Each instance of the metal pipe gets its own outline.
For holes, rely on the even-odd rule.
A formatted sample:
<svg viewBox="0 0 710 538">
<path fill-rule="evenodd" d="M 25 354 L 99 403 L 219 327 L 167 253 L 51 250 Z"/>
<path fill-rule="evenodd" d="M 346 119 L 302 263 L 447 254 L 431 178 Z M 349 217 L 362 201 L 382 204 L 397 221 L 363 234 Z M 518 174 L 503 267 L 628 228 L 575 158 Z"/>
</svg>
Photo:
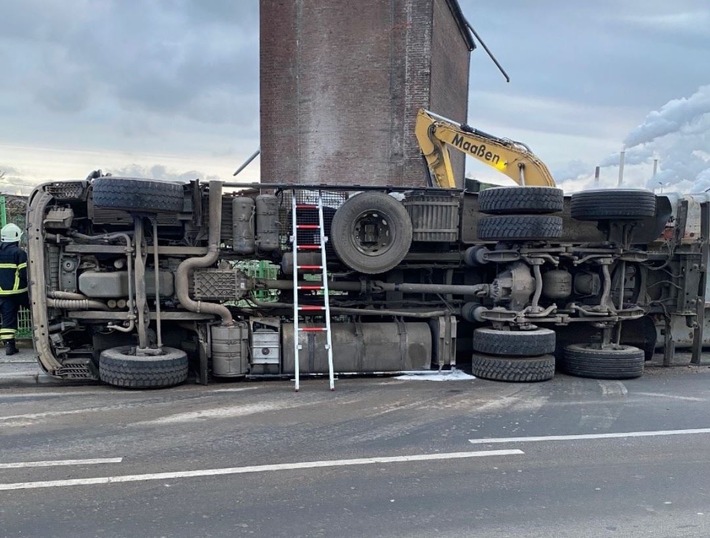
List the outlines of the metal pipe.
<svg viewBox="0 0 710 538">
<path fill-rule="evenodd" d="M 125 327 L 109 322 L 106 327 L 112 330 L 116 330 L 120 332 L 129 333 L 133 331 L 135 327 L 135 320 L 130 318 L 128 326 Z"/>
<path fill-rule="evenodd" d="M 257 286 L 256 287 L 260 289 L 293 290 L 295 285 L 304 285 L 313 284 L 313 281 L 299 281 L 295 284 L 293 281 L 283 280 L 255 279 L 254 282 Z M 366 287 L 361 282 L 336 282 L 332 281 L 328 283 L 331 290 L 342 291 L 367 291 Z"/>
<path fill-rule="evenodd" d="M 157 218 L 152 218 L 153 230 L 153 241 L 155 248 L 153 254 L 155 285 L 155 305 L 156 323 L 157 345 L 158 348 L 162 348 L 161 323 L 160 288 L 159 260 L 158 247 L 158 237 Z"/>
<path fill-rule="evenodd" d="M 190 258 L 182 262 L 178 267 L 176 273 L 176 294 L 183 307 L 190 311 L 199 313 L 203 312 L 220 316 L 222 320 L 222 325 L 227 326 L 234 324 L 232 315 L 228 308 L 219 304 L 196 301 L 189 297 L 189 276 L 195 268 L 206 267 L 210 266 L 218 259 L 221 229 L 222 207 L 222 183 L 218 181 L 209 181 L 209 222 L 208 251 L 206 255 L 201 257 Z"/>
<path fill-rule="evenodd" d="M 533 269 L 535 281 L 535 289 L 531 303 L 531 307 L 535 310 L 539 309 L 538 308 L 539 302 L 542 292 L 543 284 L 540 265 L 538 264 L 534 264 Z"/>
<path fill-rule="evenodd" d="M 381 309 L 367 308 L 361 309 L 357 308 L 330 306 L 331 312 L 336 314 L 359 315 L 370 315 L 374 316 L 381 315 L 416 318 L 432 318 L 439 317 L 453 313 L 447 310 L 422 311 L 404 310 Z M 293 305 L 289 303 L 273 302 L 253 301 L 256 307 L 268 308 L 272 309 L 277 308 L 292 309 Z M 454 313 L 460 313 L 460 309 L 456 309 Z"/>
<path fill-rule="evenodd" d="M 350 291 L 373 292 L 396 291 L 408 293 L 421 293 L 467 295 L 487 295 L 489 288 L 489 284 L 465 285 L 459 285 L 407 283 L 389 283 L 381 281 L 375 281 L 365 284 L 358 282 L 344 282 L 332 281 L 328 283 L 330 290 L 341 291 Z M 265 289 L 271 289 L 290 290 L 294 288 L 294 282 L 283 280 L 256 279 L 255 283 L 260 284 Z M 307 285 L 314 283 L 307 281 L 299 281 L 297 285 Z"/>
<path fill-rule="evenodd" d="M 239 173 L 251 163 L 260 153 L 260 148 L 259 148 L 237 169 L 233 174 L 233 176 L 235 176 Z"/>
<path fill-rule="evenodd" d="M 79 304 L 86 304 L 87 308 L 93 308 L 100 301 L 92 301 L 86 296 L 80 293 L 64 291 L 49 291 L 47 295 L 50 300 L 56 299 L 65 302 L 82 302 Z M 134 329 L 135 326 L 134 317 L 129 309 L 130 321 L 128 327 L 117 326 L 110 322 L 107 325 L 108 328 L 128 333 Z M 50 326 L 49 330 L 65 330 L 68 328 L 77 326 L 76 322 L 70 322 L 72 325 L 61 323 Z"/>
<path fill-rule="evenodd" d="M 77 300 L 57 299 L 47 298 L 47 306 L 57 308 L 71 310 L 87 310 L 91 309 L 104 310 L 109 310 L 109 307 L 101 301 L 85 299 L 87 300 Z"/>
<path fill-rule="evenodd" d="M 74 300 L 88 300 L 89 298 L 85 295 L 81 293 L 72 292 L 64 291 L 50 291 L 47 293 L 47 297 L 55 299 Z"/>
<path fill-rule="evenodd" d="M 403 283 L 399 284 L 387 283 L 377 281 L 372 284 L 382 291 L 396 291 L 414 293 L 427 293 L 446 294 L 469 295 L 487 295 L 489 288 L 489 284 L 465 285 L 452 285 L 430 284 L 415 284 Z"/>
<path fill-rule="evenodd" d="M 143 350 L 148 348 L 148 338 L 146 320 L 147 297 L 145 279 L 145 261 L 143 253 L 143 243 L 144 239 L 143 228 L 143 220 L 141 216 L 134 217 L 135 261 L 136 306 L 138 319 L 138 327 L 137 325 L 139 343 L 138 348 Z"/>
</svg>

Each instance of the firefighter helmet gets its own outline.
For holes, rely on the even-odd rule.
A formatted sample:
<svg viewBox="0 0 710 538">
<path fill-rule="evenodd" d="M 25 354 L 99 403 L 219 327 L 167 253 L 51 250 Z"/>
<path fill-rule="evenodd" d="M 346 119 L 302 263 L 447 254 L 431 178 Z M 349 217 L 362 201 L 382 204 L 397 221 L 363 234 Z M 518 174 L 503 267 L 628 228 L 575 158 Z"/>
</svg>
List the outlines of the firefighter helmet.
<svg viewBox="0 0 710 538">
<path fill-rule="evenodd" d="M 22 232 L 19 226 L 13 223 L 9 223 L 4 226 L 0 231 L 0 241 L 12 243 L 13 242 L 19 242 L 21 238 Z"/>
</svg>

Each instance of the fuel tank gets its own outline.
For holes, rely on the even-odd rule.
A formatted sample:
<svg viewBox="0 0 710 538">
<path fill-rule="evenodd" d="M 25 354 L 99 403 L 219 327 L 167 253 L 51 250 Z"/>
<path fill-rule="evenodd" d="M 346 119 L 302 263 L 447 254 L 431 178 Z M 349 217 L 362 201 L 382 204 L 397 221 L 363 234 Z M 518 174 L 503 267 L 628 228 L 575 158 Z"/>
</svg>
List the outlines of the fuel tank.
<svg viewBox="0 0 710 538">
<path fill-rule="evenodd" d="M 334 370 L 341 373 L 366 373 L 407 371 L 429 369 L 432 361 L 432 334 L 427 322 L 410 322 L 408 323 L 336 323 L 331 324 Z M 304 374 L 327 373 L 328 367 L 326 346 L 326 334 L 322 332 L 302 332 L 299 339 L 302 349 L 299 356 L 299 371 Z M 295 372 L 294 349 L 294 329 L 292 323 L 282 325 L 282 373 L 291 374 Z"/>
</svg>

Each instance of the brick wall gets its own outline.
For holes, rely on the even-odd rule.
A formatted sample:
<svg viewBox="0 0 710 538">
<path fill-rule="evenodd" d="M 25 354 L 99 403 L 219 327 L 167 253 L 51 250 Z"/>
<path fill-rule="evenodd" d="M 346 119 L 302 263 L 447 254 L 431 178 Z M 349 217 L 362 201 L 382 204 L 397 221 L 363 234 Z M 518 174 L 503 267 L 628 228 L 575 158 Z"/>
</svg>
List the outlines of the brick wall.
<svg viewBox="0 0 710 538">
<path fill-rule="evenodd" d="M 452 15 L 447 1 L 434 1 L 433 30 L 430 106 L 432 111 L 457 122 L 467 122 L 470 54 L 461 31 Z M 459 188 L 463 186 L 462 182 L 464 176 L 465 158 L 464 154 L 453 149 L 450 153 Z"/>
<path fill-rule="evenodd" d="M 425 184 L 426 171 L 413 134 L 416 111 L 421 106 L 465 120 L 468 83 L 468 50 L 458 30 L 450 32 L 450 26 L 457 27 L 445 0 L 260 0 L 261 20 L 261 181 L 268 182 L 415 186 Z M 459 172 L 463 178 L 462 158 Z"/>
</svg>

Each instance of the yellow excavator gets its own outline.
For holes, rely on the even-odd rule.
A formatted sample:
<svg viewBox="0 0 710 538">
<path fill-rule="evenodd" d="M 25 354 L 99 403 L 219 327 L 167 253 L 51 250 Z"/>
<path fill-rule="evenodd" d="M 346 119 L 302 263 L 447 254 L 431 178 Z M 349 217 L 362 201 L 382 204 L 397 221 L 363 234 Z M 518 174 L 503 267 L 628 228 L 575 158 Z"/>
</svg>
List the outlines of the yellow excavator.
<svg viewBox="0 0 710 538">
<path fill-rule="evenodd" d="M 454 148 L 494 168 L 513 179 L 518 184 L 524 186 L 557 186 L 548 168 L 525 144 L 508 139 L 497 137 L 438 115 L 425 109 L 420 109 L 417 116 L 415 133 L 422 152 L 426 160 L 432 180 L 439 188 L 457 188 L 450 158 L 449 147 Z"/>
</svg>

